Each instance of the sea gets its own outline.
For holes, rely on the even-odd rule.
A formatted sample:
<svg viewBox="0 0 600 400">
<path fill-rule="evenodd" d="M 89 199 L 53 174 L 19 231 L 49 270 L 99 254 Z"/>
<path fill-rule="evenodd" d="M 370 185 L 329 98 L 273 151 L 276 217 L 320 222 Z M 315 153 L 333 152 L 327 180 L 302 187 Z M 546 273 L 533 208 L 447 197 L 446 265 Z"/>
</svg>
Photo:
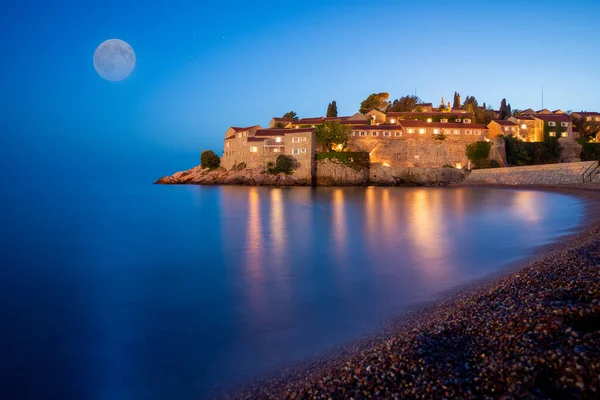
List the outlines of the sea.
<svg viewBox="0 0 600 400">
<path fill-rule="evenodd" d="M 435 300 L 449 290 L 499 273 L 507 266 L 531 256 L 537 247 L 562 240 L 579 227 L 585 217 L 583 201 L 571 196 L 537 191 L 468 187 L 442 188 L 346 188 L 199 186 L 164 186 L 143 182 L 80 182 L 68 185 L 23 185 L 6 187 L 2 197 L 0 295 L 0 399 L 202 399 L 274 375 L 286 368 L 331 354 L 360 339 L 377 333 L 412 307 Z"/>
</svg>

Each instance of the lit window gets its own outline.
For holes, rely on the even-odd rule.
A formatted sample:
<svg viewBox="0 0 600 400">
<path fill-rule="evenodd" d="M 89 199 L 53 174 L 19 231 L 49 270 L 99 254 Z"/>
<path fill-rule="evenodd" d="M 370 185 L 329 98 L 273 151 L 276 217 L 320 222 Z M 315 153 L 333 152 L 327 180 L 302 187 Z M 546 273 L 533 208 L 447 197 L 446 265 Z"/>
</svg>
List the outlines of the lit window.
<svg viewBox="0 0 600 400">
<path fill-rule="evenodd" d="M 456 129 L 455 131 L 454 129 L 454 135 L 459 135 L 460 134 L 460 130 Z"/>
<path fill-rule="evenodd" d="M 250 146 L 250 151 L 251 153 L 255 153 L 258 152 L 258 146 Z"/>
<path fill-rule="evenodd" d="M 408 129 L 408 133 L 410 134 L 414 133 L 414 129 Z"/>
<path fill-rule="evenodd" d="M 282 142 L 282 137 L 277 137 L 276 136 L 275 141 L 278 143 Z"/>
<path fill-rule="evenodd" d="M 390 118 L 390 123 L 393 124 L 395 124 L 396 120 L 392 118 L 391 120 Z"/>
<path fill-rule="evenodd" d="M 226 147 L 230 147 L 230 143 L 228 140 L 226 143 Z"/>
<path fill-rule="evenodd" d="M 430 119 L 429 117 L 427 120 L 428 123 L 431 123 L 432 121 L 431 117 Z"/>
<path fill-rule="evenodd" d="M 465 123 L 471 123 L 471 119 L 466 119 L 465 117 L 464 122 Z"/>
<path fill-rule="evenodd" d="M 521 129 L 527 129 L 527 125 L 526 124 L 522 124 L 521 127 Z"/>
<path fill-rule="evenodd" d="M 280 151 L 279 148 L 274 148 L 273 151 L 274 153 L 278 153 Z"/>
<path fill-rule="evenodd" d="M 549 121 L 548 124 L 550 126 L 554 126 L 552 127 L 556 126 L 556 123 L 553 121 Z"/>
<path fill-rule="evenodd" d="M 568 127 L 568 122 L 561 122 L 561 126 L 564 127 Z"/>
<path fill-rule="evenodd" d="M 561 132 L 561 137 L 566 137 L 568 136 L 568 132 L 564 131 L 565 132 Z"/>
<path fill-rule="evenodd" d="M 434 129 L 433 132 L 435 134 L 439 134 L 439 129 Z"/>
<path fill-rule="evenodd" d="M 425 134 L 426 130 L 427 129 L 421 128 L 419 130 L 419 134 Z"/>
<path fill-rule="evenodd" d="M 504 127 L 505 132 L 506 131 L 509 131 L 510 129 L 510 127 Z"/>
<path fill-rule="evenodd" d="M 355 130 L 354 132 L 353 130 L 351 133 L 352 136 L 355 136 L 356 134 Z"/>
<path fill-rule="evenodd" d="M 556 136 L 556 132 L 549 132 L 549 136 L 551 137 L 555 137 Z"/>
</svg>

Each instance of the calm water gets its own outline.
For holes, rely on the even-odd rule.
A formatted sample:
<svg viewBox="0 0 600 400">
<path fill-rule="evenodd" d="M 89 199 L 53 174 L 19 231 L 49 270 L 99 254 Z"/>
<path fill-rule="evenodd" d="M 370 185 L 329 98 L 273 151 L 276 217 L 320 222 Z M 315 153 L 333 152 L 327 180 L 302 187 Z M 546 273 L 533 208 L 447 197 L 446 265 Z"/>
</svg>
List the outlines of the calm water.
<svg viewBox="0 0 600 400">
<path fill-rule="evenodd" d="M 553 241 L 578 225 L 583 217 L 583 204 L 579 199 L 548 193 L 477 188 L 432 189 L 410 188 L 294 188 L 282 189 L 235 187 L 133 186 L 83 186 L 79 187 L 19 190 L 2 198 L 0 293 L 0 398 L 125 399 L 198 399 L 218 388 L 276 371 L 279 367 L 318 356 L 372 332 L 416 302 L 429 300 L 445 289 L 488 275 L 506 264 L 527 255 L 530 248 Z"/>
</svg>

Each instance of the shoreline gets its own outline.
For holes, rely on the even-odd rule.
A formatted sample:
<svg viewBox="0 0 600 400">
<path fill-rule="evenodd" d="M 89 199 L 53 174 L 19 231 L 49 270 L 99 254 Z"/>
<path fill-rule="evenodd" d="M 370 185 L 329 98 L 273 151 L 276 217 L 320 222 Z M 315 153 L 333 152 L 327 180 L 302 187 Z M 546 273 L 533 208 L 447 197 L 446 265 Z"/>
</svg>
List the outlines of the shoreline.
<svg viewBox="0 0 600 400">
<path fill-rule="evenodd" d="M 502 189 L 544 191 L 574 196 L 584 201 L 584 220 L 577 230 L 562 237 L 560 241 L 536 247 L 526 258 L 509 264 L 485 278 L 444 291 L 435 300 L 414 306 L 403 316 L 390 322 L 379 332 L 354 342 L 318 359 L 301 363 L 281 371 L 278 375 L 240 387 L 226 398 L 270 398 L 421 397 L 463 397 L 470 398 L 502 395 L 539 398 L 562 396 L 597 397 L 600 392 L 600 267 L 600 185 L 578 185 L 543 186 L 539 185 L 477 185 L 455 184 L 450 187 L 484 187 Z"/>
</svg>

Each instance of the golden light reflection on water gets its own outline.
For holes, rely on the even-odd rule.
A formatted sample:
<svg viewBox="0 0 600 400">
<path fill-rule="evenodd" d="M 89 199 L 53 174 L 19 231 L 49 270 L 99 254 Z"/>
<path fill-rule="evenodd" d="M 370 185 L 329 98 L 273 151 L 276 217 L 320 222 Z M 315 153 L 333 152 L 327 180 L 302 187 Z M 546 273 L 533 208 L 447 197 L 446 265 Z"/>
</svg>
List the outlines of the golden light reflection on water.
<svg viewBox="0 0 600 400">
<path fill-rule="evenodd" d="M 284 203 L 282 189 L 271 189 L 270 194 L 270 222 L 271 254 L 277 264 L 278 263 L 282 262 L 285 250 L 286 240 L 286 236 L 284 216 Z"/>
<path fill-rule="evenodd" d="M 442 200 L 442 190 L 418 189 L 409 191 L 405 197 L 405 202 L 409 209 L 410 215 L 407 221 L 408 238 L 412 241 L 414 247 L 418 253 L 414 260 L 420 264 L 419 272 L 425 274 L 429 280 L 440 281 L 449 278 L 449 272 L 451 250 L 449 237 L 452 233 L 447 231 L 443 217 L 445 206 Z"/>
<path fill-rule="evenodd" d="M 248 189 L 248 209 L 247 232 L 245 254 L 246 275 L 249 288 L 249 301 L 256 314 L 262 314 L 266 309 L 266 293 L 263 287 L 265 278 L 264 263 L 264 239 L 261 224 L 260 195 L 257 187 L 252 187 Z"/>
<path fill-rule="evenodd" d="M 346 266 L 347 254 L 347 225 L 344 189 L 337 188 L 333 190 L 332 199 L 332 224 L 334 244 L 334 250 L 341 267 Z"/>
<path fill-rule="evenodd" d="M 367 243 L 372 249 L 377 243 L 377 239 L 379 228 L 377 218 L 377 214 L 379 209 L 379 205 L 377 199 L 377 188 L 373 187 L 368 187 L 365 192 L 365 220 L 367 231 L 365 235 Z"/>
<path fill-rule="evenodd" d="M 542 215 L 540 209 L 537 205 L 536 199 L 537 197 L 537 193 L 532 191 L 517 191 L 514 196 L 514 200 L 512 209 L 515 214 L 520 218 L 525 221 L 532 222 L 538 222 L 542 220 Z"/>
</svg>

